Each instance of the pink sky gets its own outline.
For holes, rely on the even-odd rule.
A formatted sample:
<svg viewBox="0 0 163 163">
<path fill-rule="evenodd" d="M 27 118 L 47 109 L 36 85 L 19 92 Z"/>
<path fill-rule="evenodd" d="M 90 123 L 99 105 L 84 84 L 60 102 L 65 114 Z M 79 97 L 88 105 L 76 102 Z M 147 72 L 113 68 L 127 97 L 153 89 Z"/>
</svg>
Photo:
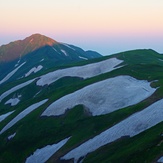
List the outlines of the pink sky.
<svg viewBox="0 0 163 163">
<path fill-rule="evenodd" d="M 135 1 L 131 0 L 82 0 L 83 1 L 75 0 L 62 0 L 58 1 L 54 0 L 30 0 L 26 1 L 18 0 L 6 0 L 0 3 L 0 18 L 1 22 L 0 33 L 0 45 L 5 44 L 18 39 L 22 39 L 34 33 L 41 33 L 61 42 L 65 42 L 79 46 L 86 50 L 89 49 L 95 50 L 103 54 L 109 54 L 131 49 L 144 48 L 152 48 L 159 52 L 163 52 L 162 46 L 163 34 L 163 1 L 161 0 L 153 1 L 155 0 L 139 0 Z"/>
</svg>

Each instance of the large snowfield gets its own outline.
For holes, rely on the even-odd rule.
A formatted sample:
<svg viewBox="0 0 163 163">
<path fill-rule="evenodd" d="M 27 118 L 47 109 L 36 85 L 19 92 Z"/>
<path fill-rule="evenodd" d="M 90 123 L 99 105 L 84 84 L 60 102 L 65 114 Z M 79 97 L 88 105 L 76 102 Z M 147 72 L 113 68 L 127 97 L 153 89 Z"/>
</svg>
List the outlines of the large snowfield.
<svg viewBox="0 0 163 163">
<path fill-rule="evenodd" d="M 40 149 L 37 149 L 34 153 L 34 154 L 30 156 L 26 159 L 26 163 L 44 163 L 56 152 L 64 145 L 66 144 L 69 139 L 70 138 L 67 138 L 63 140 L 56 144 L 51 145 L 47 145 L 47 146 Z"/>
<path fill-rule="evenodd" d="M 99 75 L 103 73 L 109 72 L 113 70 L 117 68 L 114 67 L 116 66 L 123 62 L 122 60 L 119 60 L 115 58 L 114 58 L 103 61 L 86 65 L 82 66 L 74 67 L 63 69 L 48 73 L 48 74 L 41 76 L 39 80 L 37 81 L 37 85 L 40 86 L 49 85 L 59 79 L 66 76 L 76 77 L 80 77 L 85 79 L 86 78 L 95 77 L 93 76 Z"/>
<path fill-rule="evenodd" d="M 103 132 L 95 137 L 87 141 L 71 151 L 61 158 L 67 160 L 74 158 L 74 162 L 78 162 L 76 161 L 81 157 L 86 155 L 89 153 L 94 151 L 99 148 L 120 138 L 123 136 L 128 136 L 132 137 L 150 128 L 163 121 L 163 99 L 161 99 L 145 109 L 132 115 L 131 116 L 112 127 Z"/>
<path fill-rule="evenodd" d="M 0 134 L 1 134 L 7 130 L 23 118 L 30 113 L 42 105 L 48 101 L 48 99 L 44 99 L 46 100 L 41 101 L 30 106 L 24 110 L 20 113 L 13 119 L 1 130 Z"/>
<path fill-rule="evenodd" d="M 150 87 L 150 83 L 148 81 L 142 80 L 138 80 L 132 77 L 128 76 L 120 76 L 112 78 L 102 81 L 101 81 L 85 87 L 73 93 L 67 95 L 61 98 L 53 103 L 43 112 L 42 116 L 49 116 L 53 115 L 56 116 L 64 114 L 67 109 L 70 109 L 77 105 L 81 104 L 84 105 L 93 116 L 105 114 L 109 113 L 114 111 L 131 105 L 136 104 L 150 96 L 154 93 L 156 89 Z"/>
</svg>

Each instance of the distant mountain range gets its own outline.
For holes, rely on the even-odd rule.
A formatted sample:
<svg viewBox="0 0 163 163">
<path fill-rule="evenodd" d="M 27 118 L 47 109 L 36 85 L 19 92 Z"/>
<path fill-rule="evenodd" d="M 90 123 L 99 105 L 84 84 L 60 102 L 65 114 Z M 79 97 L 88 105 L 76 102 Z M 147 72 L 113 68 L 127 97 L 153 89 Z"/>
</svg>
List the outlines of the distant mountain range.
<svg viewBox="0 0 163 163">
<path fill-rule="evenodd" d="M 80 163 L 158 163 L 163 162 L 163 55 L 151 49 L 141 49 L 124 52 L 108 56 L 102 56 L 95 52 L 90 51 L 86 52 L 78 47 L 72 45 L 60 43 L 39 34 L 35 34 L 22 41 L 17 41 L 1 47 L 0 76 L 0 162 L 5 163 Z"/>
</svg>

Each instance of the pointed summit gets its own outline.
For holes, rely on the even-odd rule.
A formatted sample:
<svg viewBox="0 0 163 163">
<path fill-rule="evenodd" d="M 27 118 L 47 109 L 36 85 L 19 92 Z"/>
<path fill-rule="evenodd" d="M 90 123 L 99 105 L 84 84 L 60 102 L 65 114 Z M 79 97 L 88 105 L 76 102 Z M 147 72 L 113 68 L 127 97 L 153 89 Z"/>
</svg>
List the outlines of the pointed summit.
<svg viewBox="0 0 163 163">
<path fill-rule="evenodd" d="M 33 52 L 33 51 L 45 46 L 52 46 L 57 43 L 56 41 L 50 38 L 40 34 L 34 34 L 28 37 L 23 40 L 20 40 L 12 42 L 6 45 L 0 46 L 0 62 L 6 62 L 11 61 L 15 59 L 19 58 L 27 54 L 28 53 Z"/>
<path fill-rule="evenodd" d="M 38 34 L 34 34 L 28 37 L 23 41 L 28 42 L 32 44 L 40 44 L 38 45 L 43 46 L 47 45 L 51 46 L 55 44 L 56 44 L 58 43 L 54 40 L 48 37 L 37 33 Z"/>
</svg>

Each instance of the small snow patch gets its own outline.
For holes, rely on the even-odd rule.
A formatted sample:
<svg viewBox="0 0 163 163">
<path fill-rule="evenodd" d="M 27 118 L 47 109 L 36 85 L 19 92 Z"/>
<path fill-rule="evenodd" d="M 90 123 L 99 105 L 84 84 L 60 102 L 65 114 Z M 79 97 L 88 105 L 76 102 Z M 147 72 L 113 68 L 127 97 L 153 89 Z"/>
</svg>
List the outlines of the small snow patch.
<svg viewBox="0 0 163 163">
<path fill-rule="evenodd" d="M 14 134 L 13 134 L 9 136 L 8 135 L 8 140 L 10 140 L 14 138 L 16 134 L 15 132 Z"/>
<path fill-rule="evenodd" d="M 14 112 L 15 111 L 12 111 L 5 114 L 1 115 L 0 116 L 0 123 L 2 121 Z"/>
<path fill-rule="evenodd" d="M 23 95 L 18 95 L 18 98 L 21 98 L 22 96 Z"/>
<path fill-rule="evenodd" d="M 52 48 L 53 50 L 58 53 L 58 52 L 53 46 Z"/>
<path fill-rule="evenodd" d="M 21 59 L 19 59 L 17 63 L 16 62 L 15 66 L 16 68 L 19 64 Z"/>
<path fill-rule="evenodd" d="M 68 55 L 65 50 L 61 49 L 61 51 L 65 56 L 69 56 Z"/>
<path fill-rule="evenodd" d="M 86 60 L 88 60 L 88 58 L 83 57 L 79 56 L 79 58 Z"/>
<path fill-rule="evenodd" d="M 163 108 L 162 110 L 163 103 L 163 99 L 159 101 L 158 101 L 145 109 L 139 112 L 132 115 L 131 116 L 112 127 L 84 143 L 79 146 L 68 153 L 63 157 L 62 158 L 62 159 L 67 160 L 74 158 L 76 162 L 82 157 L 96 150 L 102 146 L 103 146 L 116 140 L 124 136 L 128 136 L 132 137 L 150 128 L 163 121 Z M 163 161 L 163 157 L 162 156 L 159 160 L 159 161 Z"/>
<path fill-rule="evenodd" d="M 42 69 L 44 67 L 41 65 L 37 66 L 39 67 L 35 67 L 30 70 L 30 71 L 25 74 L 25 78 L 26 77 L 33 73 L 36 73 Z"/>
<path fill-rule="evenodd" d="M 34 154 L 28 157 L 25 162 L 28 163 L 44 163 L 54 154 L 64 145 L 66 144 L 69 139 L 70 138 L 67 138 L 63 140 L 56 144 L 50 145 L 45 146 L 44 148 L 38 149 L 34 152 Z"/>
<path fill-rule="evenodd" d="M 7 130 L 15 124 L 22 119 L 27 115 L 42 105 L 48 101 L 48 99 L 44 99 L 46 100 L 43 100 L 30 106 L 24 110 L 20 113 L 13 119 L 1 130 L 0 134 L 1 134 Z"/>
<path fill-rule="evenodd" d="M 69 45 L 68 44 L 64 44 L 65 46 L 75 51 L 77 50 L 75 49 Z"/>
<path fill-rule="evenodd" d="M 41 59 L 40 62 L 44 61 L 46 59 Z"/>
<path fill-rule="evenodd" d="M 18 98 L 11 98 L 13 99 L 9 99 L 5 104 L 5 105 L 10 104 L 12 105 L 10 106 L 16 106 L 20 101 L 20 99 Z"/>
<path fill-rule="evenodd" d="M 41 90 L 35 94 L 33 98 L 34 98 L 43 90 Z"/>
<path fill-rule="evenodd" d="M 15 64 L 15 67 L 19 66 L 17 65 L 19 64 Z"/>
</svg>

